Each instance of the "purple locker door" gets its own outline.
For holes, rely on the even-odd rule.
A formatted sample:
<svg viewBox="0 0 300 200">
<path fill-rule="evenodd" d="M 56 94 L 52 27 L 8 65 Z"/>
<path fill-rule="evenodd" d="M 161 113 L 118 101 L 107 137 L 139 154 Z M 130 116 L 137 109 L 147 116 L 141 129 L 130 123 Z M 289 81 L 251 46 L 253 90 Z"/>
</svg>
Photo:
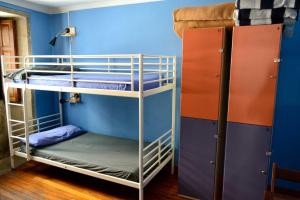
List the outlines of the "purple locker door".
<svg viewBox="0 0 300 200">
<path fill-rule="evenodd" d="M 212 200 L 214 191 L 214 176 L 215 166 L 214 166 L 216 150 L 216 140 L 214 135 L 217 133 L 217 128 L 218 126 L 216 121 L 183 117 L 181 119 L 181 130 L 180 147 L 179 170 L 179 194 L 203 200 Z"/>
<path fill-rule="evenodd" d="M 266 188 L 269 160 L 268 152 L 270 151 L 271 142 L 272 128 L 264 126 L 251 125 L 229 122 L 227 126 L 226 148 L 225 161 L 224 183 L 223 188 L 223 200 L 264 200 L 264 192 Z"/>
</svg>

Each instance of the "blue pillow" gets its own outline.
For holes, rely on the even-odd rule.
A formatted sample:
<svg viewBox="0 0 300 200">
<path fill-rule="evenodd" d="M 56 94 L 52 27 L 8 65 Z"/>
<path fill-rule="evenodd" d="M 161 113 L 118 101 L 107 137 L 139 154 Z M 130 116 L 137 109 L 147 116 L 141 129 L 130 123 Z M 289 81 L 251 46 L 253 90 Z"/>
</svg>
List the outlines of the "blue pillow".
<svg viewBox="0 0 300 200">
<path fill-rule="evenodd" d="M 82 134 L 86 132 L 83 130 L 73 125 L 68 125 L 64 126 L 56 128 L 50 130 L 37 133 L 33 134 L 29 136 L 29 144 L 34 147 L 40 147 L 58 143 L 64 141 Z"/>
</svg>

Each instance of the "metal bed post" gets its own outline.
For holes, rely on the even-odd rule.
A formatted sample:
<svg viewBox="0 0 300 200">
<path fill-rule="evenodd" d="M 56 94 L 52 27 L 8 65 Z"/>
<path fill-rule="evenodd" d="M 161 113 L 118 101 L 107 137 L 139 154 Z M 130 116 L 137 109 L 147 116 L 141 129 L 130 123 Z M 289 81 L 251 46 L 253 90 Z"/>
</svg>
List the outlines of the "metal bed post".
<svg viewBox="0 0 300 200">
<path fill-rule="evenodd" d="M 35 67 L 35 61 L 36 63 L 35 58 L 32 58 L 32 61 L 33 65 L 31 66 Z M 26 58 L 25 56 L 25 58 L 24 61 Z"/>
<path fill-rule="evenodd" d="M 23 107 L 23 111 L 24 129 L 25 133 L 26 149 L 26 158 L 28 162 L 31 158 L 30 152 L 29 137 L 28 117 L 28 110 L 27 105 L 28 107 L 27 98 L 27 82 L 28 78 L 27 69 L 26 69 L 27 67 L 26 62 L 27 64 L 27 56 L 25 56 L 24 59 L 24 67 L 26 80 L 25 83 L 22 88 L 22 95 Z M 28 61 L 29 62 L 30 62 L 30 58 Z"/>
<path fill-rule="evenodd" d="M 62 111 L 63 107 L 62 109 L 62 103 L 60 103 L 60 101 L 62 98 L 62 92 L 58 92 L 58 102 L 59 106 L 60 120 L 60 126 L 63 126 L 63 109 Z M 60 63 L 60 59 L 58 57 L 57 59 L 57 63 Z M 63 58 L 62 59 L 63 61 Z M 72 69 L 71 70 L 72 72 Z"/>
<path fill-rule="evenodd" d="M 132 55 L 131 58 L 131 91 L 134 91 L 134 59 Z"/>
<path fill-rule="evenodd" d="M 27 84 L 28 80 L 28 74 L 26 69 L 27 65 L 27 60 L 30 64 L 30 58 L 26 56 L 25 56 L 23 60 L 24 64 L 25 76 L 25 86 Z M 35 60 L 36 59 L 32 58 L 34 61 L 32 61 L 34 64 L 33 66 L 35 66 Z"/>
<path fill-rule="evenodd" d="M 144 105 L 143 86 L 143 56 L 141 53 L 139 56 L 139 200 L 143 200 L 144 194 L 143 195 L 144 186 L 143 169 L 144 165 L 143 161 L 144 141 Z"/>
<path fill-rule="evenodd" d="M 167 73 L 166 76 L 167 80 L 166 81 L 168 85 L 169 82 L 169 64 L 170 66 L 169 60 L 169 56 L 167 56 L 167 64 L 166 69 Z"/>
<path fill-rule="evenodd" d="M 174 174 L 175 156 L 175 133 L 176 115 L 176 58 L 174 55 L 173 60 L 173 80 L 172 97 L 172 148 L 173 150 L 172 155 L 172 159 L 171 174 Z"/>
<path fill-rule="evenodd" d="M 110 72 L 110 61 L 111 61 L 109 57 L 108 60 L 108 67 L 107 65 L 108 69 L 108 72 Z"/>
<path fill-rule="evenodd" d="M 58 92 L 58 102 L 59 106 L 60 120 L 60 126 L 63 126 L 63 106 L 61 102 L 60 104 L 60 100 L 62 99 L 62 92 Z"/>
<path fill-rule="evenodd" d="M 3 86 L 4 92 L 5 103 L 6 113 L 6 117 L 8 134 L 9 144 L 10 154 L 10 158 L 11 168 L 14 169 L 15 169 L 14 154 L 13 145 L 12 132 L 10 120 L 11 119 L 11 115 L 9 103 L 9 87 L 5 84 L 5 80 L 4 76 L 3 76 L 2 76 Z M 4 57 L 5 56 L 1 55 L 1 66 L 2 70 L 1 70 L 3 75 L 4 75 L 5 74 Z"/>
<path fill-rule="evenodd" d="M 13 146 L 12 131 L 11 127 L 11 123 L 9 119 L 11 119 L 11 117 L 10 106 L 8 105 L 9 97 L 9 88 L 5 85 L 4 91 L 5 99 L 6 114 L 7 122 L 7 126 L 9 141 L 10 157 L 11 168 L 14 169 L 15 169 L 14 153 Z"/>
<path fill-rule="evenodd" d="M 71 77 L 72 87 L 75 87 L 74 77 L 74 73 L 73 58 L 71 54 L 69 60 L 70 61 L 71 73 Z"/>
<path fill-rule="evenodd" d="M 39 119 L 35 120 L 37 121 L 37 131 L 40 132 L 40 120 Z"/>
<path fill-rule="evenodd" d="M 162 84 L 162 56 L 160 56 L 159 59 L 159 85 L 161 88 Z"/>
<path fill-rule="evenodd" d="M 27 158 L 26 158 L 28 162 L 30 159 L 30 153 L 29 138 L 28 121 L 28 114 L 27 110 L 28 112 L 27 105 L 27 89 L 25 85 L 22 89 L 22 97 L 24 109 L 23 110 L 24 125 L 26 145 L 26 152 Z"/>
</svg>

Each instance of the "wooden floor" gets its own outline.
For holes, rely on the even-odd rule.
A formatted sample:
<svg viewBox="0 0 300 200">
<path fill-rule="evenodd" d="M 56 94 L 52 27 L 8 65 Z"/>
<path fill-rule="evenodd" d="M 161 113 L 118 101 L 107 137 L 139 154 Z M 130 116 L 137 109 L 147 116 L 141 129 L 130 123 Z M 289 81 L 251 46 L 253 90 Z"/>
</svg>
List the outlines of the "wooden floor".
<svg viewBox="0 0 300 200">
<path fill-rule="evenodd" d="M 131 200 L 138 199 L 138 190 L 87 176 L 35 162 L 29 162 L 14 170 L 6 173 L 0 176 L 0 200 L 97 200 Z M 180 197 L 176 194 L 178 190 L 177 177 L 170 175 L 170 167 L 168 166 L 154 178 L 146 188 L 145 193 L 145 200 L 182 200 L 185 199 Z M 279 196 L 273 200 L 299 200 L 299 198 L 293 198 L 285 196 Z"/>
<path fill-rule="evenodd" d="M 90 200 L 94 199 L 105 200 L 113 200 L 124 199 L 129 200 L 138 199 L 138 190 L 101 180 L 91 177 L 75 173 L 65 170 L 34 162 L 30 162 L 23 165 L 17 169 L 0 176 L 0 200 L 42 200 L 46 199 L 61 200 Z M 177 192 L 178 188 L 177 183 L 177 176 L 170 176 L 170 167 L 166 166 L 164 170 L 155 177 L 145 189 L 145 199 L 154 200 L 179 200 L 184 198 L 178 197 Z"/>
</svg>

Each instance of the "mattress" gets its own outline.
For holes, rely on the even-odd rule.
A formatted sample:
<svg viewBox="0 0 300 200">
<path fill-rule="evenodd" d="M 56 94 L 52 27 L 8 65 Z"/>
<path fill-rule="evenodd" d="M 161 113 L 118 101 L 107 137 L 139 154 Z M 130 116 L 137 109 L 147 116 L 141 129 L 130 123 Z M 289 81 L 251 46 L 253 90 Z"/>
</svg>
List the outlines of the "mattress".
<svg viewBox="0 0 300 200">
<path fill-rule="evenodd" d="M 97 89 L 118 90 L 131 90 L 131 84 L 121 83 L 112 83 L 80 82 L 79 80 L 103 81 L 127 82 L 131 82 L 131 75 L 97 74 L 98 75 L 90 74 L 74 74 L 73 79 L 74 79 L 75 87 L 82 88 L 93 88 Z M 71 77 L 68 73 L 68 75 L 31 75 L 29 79 L 29 84 L 40 85 L 50 86 L 54 86 L 71 87 L 72 85 L 71 81 L 59 80 L 62 79 L 71 79 Z M 147 81 L 159 80 L 159 74 L 145 74 L 143 79 L 145 83 Z M 150 83 L 144 84 L 144 90 L 147 90 L 159 87 L 159 81 L 154 83 Z M 137 72 L 134 76 L 134 90 L 137 91 L 139 90 L 139 76 Z M 18 83 L 21 83 L 21 81 L 14 81 Z M 50 78 L 55 80 L 46 80 Z M 33 79 L 37 77 L 39 79 Z"/>
<path fill-rule="evenodd" d="M 31 155 L 44 158 L 61 163 L 85 169 L 104 174 L 132 181 L 138 182 L 139 165 L 138 161 L 139 159 L 138 151 L 139 145 L 138 141 L 127 139 L 90 133 L 86 133 L 79 136 L 53 145 L 41 148 L 31 148 Z M 25 153 L 25 147 L 21 145 L 20 151 Z"/>
</svg>

